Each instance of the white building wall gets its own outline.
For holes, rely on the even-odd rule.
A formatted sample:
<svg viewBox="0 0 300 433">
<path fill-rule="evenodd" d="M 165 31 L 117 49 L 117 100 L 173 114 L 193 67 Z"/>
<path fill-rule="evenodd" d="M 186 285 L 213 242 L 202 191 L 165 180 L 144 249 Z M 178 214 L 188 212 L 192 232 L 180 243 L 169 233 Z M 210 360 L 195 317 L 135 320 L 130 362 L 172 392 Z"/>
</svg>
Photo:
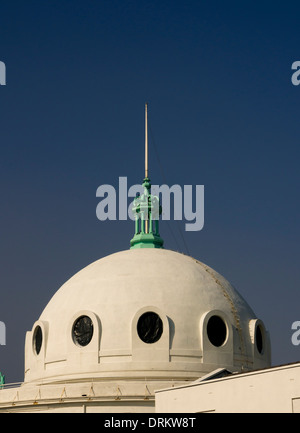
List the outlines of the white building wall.
<svg viewBox="0 0 300 433">
<path fill-rule="evenodd" d="M 155 399 L 156 401 L 156 412 L 161 413 L 180 413 L 215 412 L 239 413 L 237 412 L 267 413 L 300 412 L 300 363 L 297 363 L 241 374 L 232 375 L 222 378 L 200 382 L 195 382 L 189 385 L 157 391 Z"/>
<path fill-rule="evenodd" d="M 158 382 L 151 383 L 141 380 L 137 381 L 133 380 L 129 382 L 119 381 L 115 382 L 102 380 L 93 382 L 89 381 L 84 382 L 80 381 L 42 384 L 22 384 L 19 386 L 4 385 L 3 389 L 0 389 L 0 413 L 5 412 L 49 412 L 53 413 L 60 412 L 82 412 L 87 413 L 91 412 L 114 413 L 136 413 L 140 412 L 155 413 L 155 404 L 154 389 L 170 386 L 170 382 Z"/>
</svg>

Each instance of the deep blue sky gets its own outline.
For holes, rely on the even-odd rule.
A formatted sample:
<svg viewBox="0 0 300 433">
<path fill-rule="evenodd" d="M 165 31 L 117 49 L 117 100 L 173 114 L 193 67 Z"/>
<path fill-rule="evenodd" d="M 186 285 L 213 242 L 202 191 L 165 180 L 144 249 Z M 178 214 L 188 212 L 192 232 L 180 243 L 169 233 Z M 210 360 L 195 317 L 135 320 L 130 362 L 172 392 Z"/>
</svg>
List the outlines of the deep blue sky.
<svg viewBox="0 0 300 433">
<path fill-rule="evenodd" d="M 205 226 L 200 232 L 184 232 L 184 223 L 162 221 L 160 231 L 167 248 L 188 253 L 220 272 L 236 287 L 270 331 L 274 365 L 300 360 L 300 347 L 291 344 L 291 324 L 300 318 L 299 223 L 300 87 L 291 84 L 292 62 L 300 60 L 299 5 L 295 2 L 239 2 L 87 0 L 57 1 L 10 0 L 0 2 L 0 60 L 6 63 L 7 86 L 0 86 L 0 182 L 1 188 L 0 287 L 1 293 L 0 318 L 6 325 L 6 346 L 0 346 L 0 371 L 5 373 L 7 382 L 23 381 L 25 333 L 39 317 L 44 307 L 61 285 L 77 271 L 105 255 L 128 248 L 134 229 L 132 221 L 100 222 L 96 217 L 96 188 L 102 184 L 118 185 L 119 176 L 127 176 L 129 185 L 141 182 L 144 175 L 144 102 L 149 102 L 150 143 L 150 176 L 153 183 L 205 185 Z"/>
</svg>

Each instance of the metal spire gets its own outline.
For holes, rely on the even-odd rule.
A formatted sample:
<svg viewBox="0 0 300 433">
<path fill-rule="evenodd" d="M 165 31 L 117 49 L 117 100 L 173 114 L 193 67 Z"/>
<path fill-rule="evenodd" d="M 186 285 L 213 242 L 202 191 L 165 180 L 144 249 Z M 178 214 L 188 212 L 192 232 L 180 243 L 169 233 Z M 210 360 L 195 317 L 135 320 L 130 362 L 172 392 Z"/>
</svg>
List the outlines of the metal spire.
<svg viewBox="0 0 300 433">
<path fill-rule="evenodd" d="M 147 102 L 145 105 L 145 178 L 148 178 L 148 122 L 147 109 L 147 104 L 148 106 Z"/>
<path fill-rule="evenodd" d="M 147 106 L 147 102 L 145 105 L 145 179 L 148 179 L 148 125 Z M 145 233 L 148 233 L 148 216 L 145 221 Z M 150 187 L 149 189 L 149 194 L 150 192 Z"/>
<path fill-rule="evenodd" d="M 144 193 L 134 199 L 132 211 L 134 212 L 135 218 L 135 234 L 130 243 L 132 248 L 162 248 L 163 242 L 159 234 L 158 220 L 162 210 L 159 202 L 159 198 L 152 195 L 151 192 L 151 183 L 148 177 L 148 132 L 147 103 L 145 105 L 145 177 L 142 185 L 144 188 Z"/>
</svg>

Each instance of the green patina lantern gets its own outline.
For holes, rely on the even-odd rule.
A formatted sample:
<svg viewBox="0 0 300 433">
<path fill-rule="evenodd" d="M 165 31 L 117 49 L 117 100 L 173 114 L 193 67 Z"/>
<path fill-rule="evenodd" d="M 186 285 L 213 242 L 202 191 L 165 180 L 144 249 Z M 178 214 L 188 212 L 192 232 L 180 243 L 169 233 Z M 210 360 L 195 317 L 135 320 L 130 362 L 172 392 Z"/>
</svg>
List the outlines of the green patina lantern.
<svg viewBox="0 0 300 433">
<path fill-rule="evenodd" d="M 0 372 L 0 389 L 3 389 L 5 382 L 5 375 Z"/>
</svg>

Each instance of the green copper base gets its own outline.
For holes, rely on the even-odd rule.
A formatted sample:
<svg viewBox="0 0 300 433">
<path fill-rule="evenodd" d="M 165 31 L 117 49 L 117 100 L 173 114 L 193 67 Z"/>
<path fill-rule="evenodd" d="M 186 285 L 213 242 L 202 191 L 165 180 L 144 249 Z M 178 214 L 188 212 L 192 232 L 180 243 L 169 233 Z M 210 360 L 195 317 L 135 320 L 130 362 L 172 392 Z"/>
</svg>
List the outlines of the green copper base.
<svg viewBox="0 0 300 433">
<path fill-rule="evenodd" d="M 130 244 L 131 245 L 130 249 L 145 248 L 162 248 L 163 246 L 163 239 L 161 239 L 159 235 L 155 235 L 151 233 L 147 234 L 145 233 L 141 233 L 139 234 L 135 234 L 133 238 L 131 239 Z"/>
</svg>

